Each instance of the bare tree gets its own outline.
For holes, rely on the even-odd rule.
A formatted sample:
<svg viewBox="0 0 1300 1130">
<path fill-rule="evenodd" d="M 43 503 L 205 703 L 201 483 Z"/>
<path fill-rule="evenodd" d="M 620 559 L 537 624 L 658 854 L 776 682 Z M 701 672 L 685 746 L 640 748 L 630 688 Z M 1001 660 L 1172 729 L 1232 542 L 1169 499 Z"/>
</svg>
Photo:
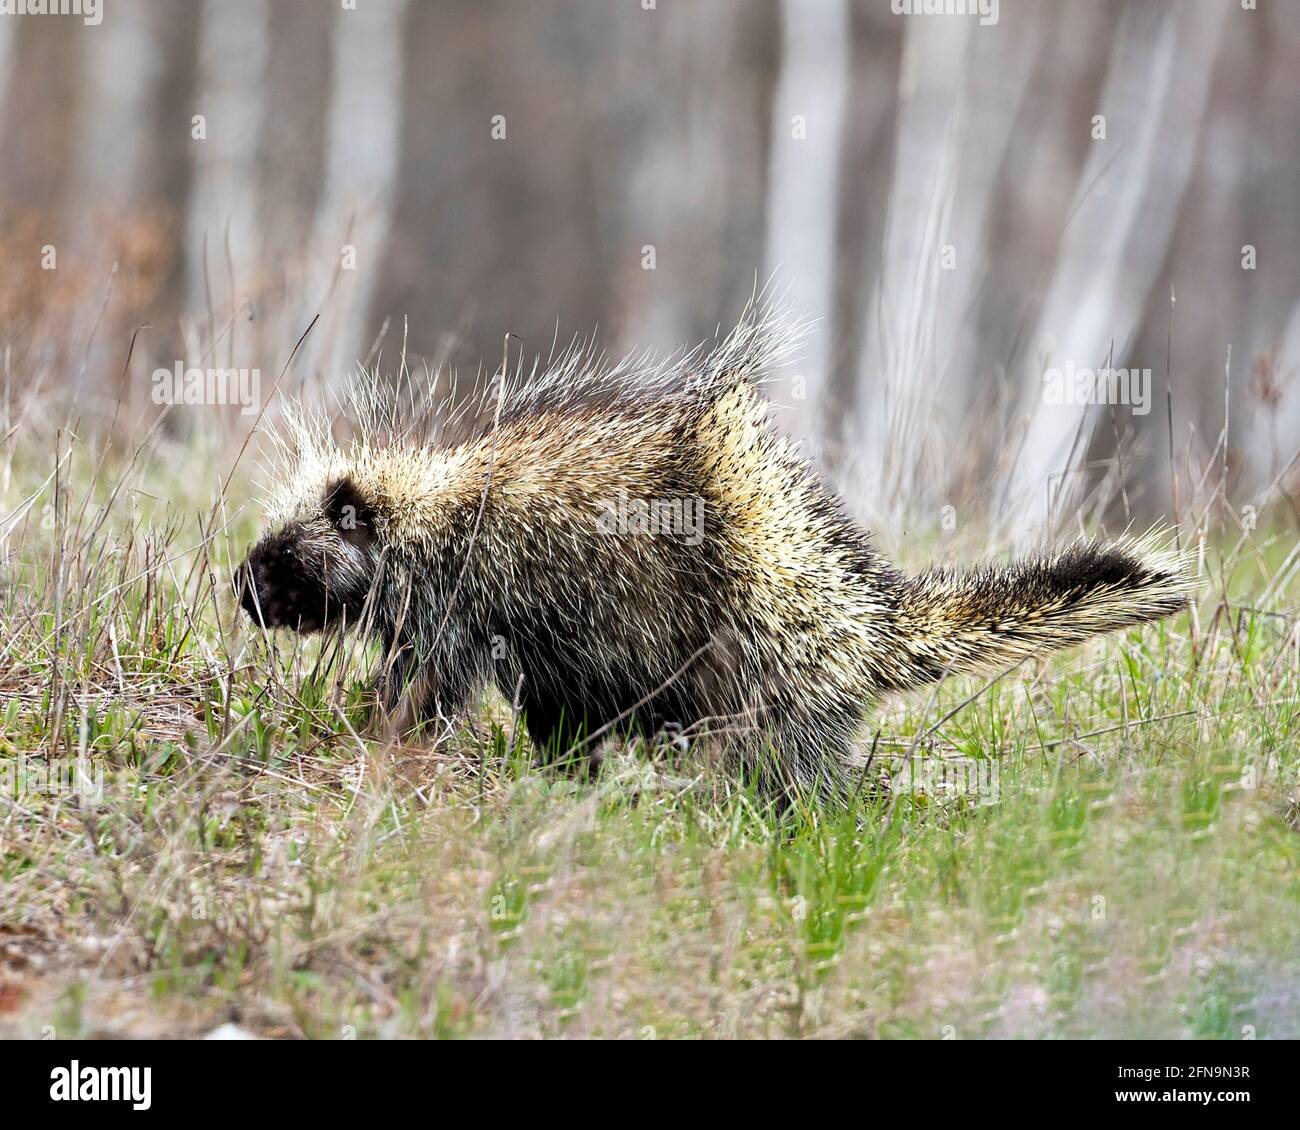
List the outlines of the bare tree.
<svg viewBox="0 0 1300 1130">
<path fill-rule="evenodd" d="M 141 106 L 152 105 L 158 96 L 157 86 L 162 74 L 162 56 L 143 0 L 118 0 L 113 16 L 98 28 L 94 51 L 88 51 L 82 84 L 85 95 L 80 108 L 77 137 L 75 184 L 94 186 L 94 195 L 104 205 L 118 208 L 140 199 L 145 189 L 146 133 L 136 127 Z"/>
<path fill-rule="evenodd" d="M 1175 9 L 1124 8 L 1100 104 L 1076 128 L 1091 131 L 1095 141 L 1076 188 L 1073 210 L 1033 340 L 1038 356 L 1026 359 L 1021 381 L 1030 426 L 1010 484 L 1012 531 L 1023 539 L 1033 536 L 1051 514 L 1052 493 L 1076 435 L 1090 425 L 1088 406 L 1043 403 L 1043 368 L 1101 369 L 1113 352 L 1123 355 L 1139 325 L 1145 297 L 1161 272 L 1179 203 L 1188 183 L 1209 87 L 1199 77 L 1211 70 L 1225 9 L 1212 2 L 1197 4 L 1197 18 L 1186 18 L 1187 5 Z M 1138 358 L 1134 364 L 1159 371 L 1160 358 Z"/>
<path fill-rule="evenodd" d="M 958 164 L 965 119 L 964 81 L 973 30 L 970 20 L 912 20 L 908 25 L 904 46 L 897 142 L 883 253 L 866 308 L 858 410 L 863 443 L 843 473 L 861 489 L 872 489 L 878 503 L 895 503 L 932 488 L 938 476 L 935 455 L 942 437 L 934 432 L 939 398 L 936 334 L 954 324 L 950 309 L 938 300 L 951 215 L 960 171 Z M 982 193 L 984 185 L 975 184 L 968 191 Z"/>
<path fill-rule="evenodd" d="M 387 0 L 334 14 L 332 28 L 332 76 L 323 185 L 312 225 L 310 268 L 315 309 L 323 313 L 321 332 L 314 345 L 316 362 L 330 378 L 339 375 L 364 358 L 374 332 L 368 321 L 397 195 L 403 65 L 402 39 L 408 0 Z"/>
<path fill-rule="evenodd" d="M 269 14 L 266 0 L 202 0 L 199 36 L 199 72 L 193 112 L 191 142 L 194 147 L 194 176 L 186 212 L 187 240 L 191 249 L 187 290 L 191 310 L 210 311 L 205 349 L 259 283 L 261 219 L 257 190 L 259 145 L 263 119 L 269 108 L 262 97 Z M 234 348 L 228 336 L 227 350 Z"/>
<path fill-rule="evenodd" d="M 847 4 L 842 0 L 782 0 L 782 54 L 773 112 L 769 159 L 766 239 L 766 273 L 782 287 L 793 309 L 823 319 L 811 335 L 802 358 L 791 367 L 800 379 L 790 399 L 794 407 L 796 428 L 808 437 L 820 434 L 831 366 L 831 326 L 826 316 L 833 306 L 836 261 L 838 172 L 848 80 L 850 46 Z"/>
</svg>

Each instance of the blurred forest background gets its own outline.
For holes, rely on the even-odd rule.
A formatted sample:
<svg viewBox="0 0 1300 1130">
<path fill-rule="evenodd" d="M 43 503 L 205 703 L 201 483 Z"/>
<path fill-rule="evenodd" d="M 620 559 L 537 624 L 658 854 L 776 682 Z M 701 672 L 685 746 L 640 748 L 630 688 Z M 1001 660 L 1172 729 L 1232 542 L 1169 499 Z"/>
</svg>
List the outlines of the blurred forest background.
<svg viewBox="0 0 1300 1130">
<path fill-rule="evenodd" d="M 150 414 L 150 373 L 178 361 L 262 368 L 265 391 L 314 315 L 321 317 L 293 366 L 293 382 L 333 382 L 361 361 L 392 368 L 405 342 L 409 358 L 494 369 L 506 330 L 531 354 L 592 331 L 609 351 L 698 343 L 735 318 L 757 284 L 774 277 L 792 307 L 820 319 L 798 362 L 771 394 L 859 511 L 957 512 L 1008 529 L 1045 520 L 1068 460 L 1074 499 L 1115 521 L 1171 513 L 1171 450 L 1185 508 L 1208 475 L 1238 513 L 1279 485 L 1296 495 L 1293 455 L 1300 427 L 1300 5 L 1294 0 L 1000 0 L 995 23 L 969 15 L 906 15 L 884 0 L 104 0 L 98 26 L 71 16 L 0 16 L 0 347 L 5 350 L 6 409 L 25 398 L 107 420 L 120 399 L 130 420 Z M 1153 372 L 1147 413 L 1043 403 L 1045 366 L 1098 367 L 1107 361 Z M 1166 415 L 1166 375 L 1172 377 L 1172 432 Z"/>
</svg>

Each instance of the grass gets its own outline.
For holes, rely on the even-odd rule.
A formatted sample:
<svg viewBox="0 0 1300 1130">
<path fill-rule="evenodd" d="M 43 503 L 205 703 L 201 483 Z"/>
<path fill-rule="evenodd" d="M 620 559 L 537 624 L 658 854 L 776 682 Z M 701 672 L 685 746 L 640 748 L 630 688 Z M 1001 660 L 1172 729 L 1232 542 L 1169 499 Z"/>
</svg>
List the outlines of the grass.
<svg viewBox="0 0 1300 1130">
<path fill-rule="evenodd" d="M 1300 852 L 1296 748 L 1300 702 L 1294 533 L 1248 533 L 1205 562 L 1206 583 L 1193 616 L 1095 643 L 993 683 L 951 680 L 934 695 L 885 702 L 867 720 L 869 798 L 851 812 L 772 811 L 705 759 L 654 749 L 612 749 L 594 782 L 536 768 L 504 703 L 488 701 L 460 731 L 418 744 L 387 743 L 367 733 L 365 656 L 245 631 L 227 593 L 231 564 L 257 529 L 243 466 L 222 492 L 238 444 L 155 430 L 145 443 L 112 447 L 31 418 L 7 429 L 0 501 L 0 763 L 8 773 L 0 813 L 0 1035 L 199 1035 L 230 1021 L 259 1035 L 318 1038 L 519 1036 L 692 1037 L 1292 1037 L 1300 1035 Z M 82 761 L 87 787 L 50 786 L 47 765 Z"/>
</svg>

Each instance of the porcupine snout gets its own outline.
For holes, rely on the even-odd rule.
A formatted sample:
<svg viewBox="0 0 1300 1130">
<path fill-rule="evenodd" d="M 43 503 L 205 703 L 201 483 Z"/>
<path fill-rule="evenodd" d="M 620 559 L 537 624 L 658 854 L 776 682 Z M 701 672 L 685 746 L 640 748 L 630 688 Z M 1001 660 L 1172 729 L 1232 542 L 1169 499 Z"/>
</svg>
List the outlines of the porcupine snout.
<svg viewBox="0 0 1300 1130">
<path fill-rule="evenodd" d="M 253 547 L 235 575 L 235 587 L 241 606 L 255 624 L 264 628 L 289 627 L 304 633 L 324 628 L 328 596 L 313 570 L 306 568 L 295 542 L 293 530 L 285 530 L 265 536 Z"/>
</svg>

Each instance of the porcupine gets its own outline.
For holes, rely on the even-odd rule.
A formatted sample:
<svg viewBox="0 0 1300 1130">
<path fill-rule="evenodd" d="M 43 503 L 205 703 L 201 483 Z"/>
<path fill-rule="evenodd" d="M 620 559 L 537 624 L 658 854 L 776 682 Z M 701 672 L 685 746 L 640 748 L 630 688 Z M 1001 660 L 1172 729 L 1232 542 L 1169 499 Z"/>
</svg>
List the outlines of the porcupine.
<svg viewBox="0 0 1300 1130">
<path fill-rule="evenodd" d="M 851 751 L 868 706 L 884 693 L 914 689 L 950 674 L 996 672 L 1029 657 L 1177 612 L 1188 599 L 1187 571 L 1157 538 L 1080 541 L 1012 563 L 905 575 L 878 554 L 793 444 L 770 425 L 760 382 L 797 344 L 801 328 L 751 307 L 736 329 L 713 347 L 658 361 L 645 355 L 611 365 L 576 346 L 548 364 L 500 375 L 474 409 L 455 418 L 482 421 L 432 441 L 400 423 L 379 385 L 355 398 L 357 434 L 337 443 L 325 419 L 290 413 L 279 440 L 285 458 L 269 526 L 236 574 L 241 603 L 255 623 L 307 632 L 360 627 L 382 641 L 384 697 L 409 722 L 458 716 L 490 681 L 519 706 L 533 744 L 552 755 L 582 750 L 597 736 L 679 727 L 704 736 L 765 788 L 810 788 L 842 796 L 853 780 Z"/>
</svg>

